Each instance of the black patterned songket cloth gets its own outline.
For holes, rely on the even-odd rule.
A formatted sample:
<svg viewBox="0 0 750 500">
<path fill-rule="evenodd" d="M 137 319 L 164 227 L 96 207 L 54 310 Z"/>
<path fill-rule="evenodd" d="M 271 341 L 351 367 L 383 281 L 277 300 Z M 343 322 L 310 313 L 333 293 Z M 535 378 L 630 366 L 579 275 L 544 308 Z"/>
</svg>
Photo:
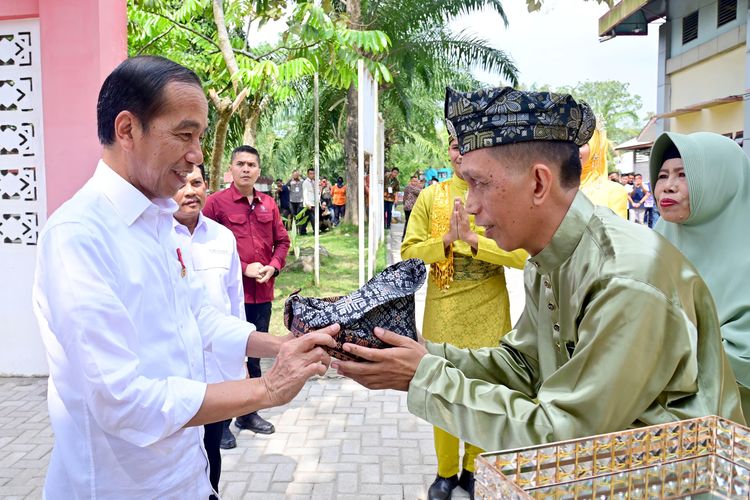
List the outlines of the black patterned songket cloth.
<svg viewBox="0 0 750 500">
<path fill-rule="evenodd" d="M 312 298 L 300 296 L 298 291 L 291 294 L 285 302 L 284 317 L 285 326 L 297 337 L 318 329 L 337 323 L 342 327 L 336 339 L 337 345 L 334 349 L 325 348 L 330 355 L 339 359 L 360 361 L 360 358 L 345 352 L 342 347 L 344 343 L 351 343 L 371 348 L 379 348 L 390 347 L 373 335 L 374 327 L 380 327 L 417 341 L 414 294 L 424 284 L 427 272 L 424 262 L 418 259 L 410 259 L 390 266 L 367 282 L 364 286 L 350 294 L 342 297 Z"/>
<path fill-rule="evenodd" d="M 591 139 L 596 125 L 595 115 L 589 105 L 582 101 L 576 101 L 571 95 L 546 92 L 521 91 L 508 87 L 501 87 L 468 92 L 460 92 L 450 88 L 446 88 L 445 113 L 449 134 L 457 138 L 461 155 L 477 149 L 530 141 L 570 141 L 581 147 Z"/>
</svg>

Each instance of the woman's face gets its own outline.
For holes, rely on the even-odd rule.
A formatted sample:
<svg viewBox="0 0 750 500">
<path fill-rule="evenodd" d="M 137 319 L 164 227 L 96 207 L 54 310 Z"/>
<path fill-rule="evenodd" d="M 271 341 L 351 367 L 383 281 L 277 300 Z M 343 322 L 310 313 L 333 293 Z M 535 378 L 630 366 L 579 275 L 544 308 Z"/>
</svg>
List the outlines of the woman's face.
<svg viewBox="0 0 750 500">
<path fill-rule="evenodd" d="M 654 193 L 661 215 L 666 221 L 674 223 L 682 223 L 690 216 L 690 209 L 688 183 L 685 175 L 683 159 L 678 158 L 665 160 L 660 170 L 654 188 Z"/>
</svg>

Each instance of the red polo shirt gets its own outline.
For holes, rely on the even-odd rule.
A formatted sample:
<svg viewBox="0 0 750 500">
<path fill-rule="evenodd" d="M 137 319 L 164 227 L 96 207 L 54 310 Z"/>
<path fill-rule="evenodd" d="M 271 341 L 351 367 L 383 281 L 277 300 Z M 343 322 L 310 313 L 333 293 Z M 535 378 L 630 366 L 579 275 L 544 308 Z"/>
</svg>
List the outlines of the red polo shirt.
<svg viewBox="0 0 750 500">
<path fill-rule="evenodd" d="M 290 245 L 290 239 L 281 219 L 278 207 L 272 197 L 254 189 L 252 202 L 240 193 L 233 182 L 229 188 L 213 194 L 207 198 L 203 214 L 230 229 L 235 236 L 243 273 L 247 265 L 254 262 L 272 266 L 280 271 L 284 267 L 286 258 Z M 254 304 L 270 302 L 274 299 L 274 278 L 262 284 L 243 275 L 245 303 Z"/>
</svg>

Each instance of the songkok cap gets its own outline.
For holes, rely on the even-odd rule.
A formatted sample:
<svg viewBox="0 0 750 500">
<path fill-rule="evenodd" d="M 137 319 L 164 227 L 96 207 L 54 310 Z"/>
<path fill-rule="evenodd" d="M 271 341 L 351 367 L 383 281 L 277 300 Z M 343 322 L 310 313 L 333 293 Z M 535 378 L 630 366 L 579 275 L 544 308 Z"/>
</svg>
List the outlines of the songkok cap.
<svg viewBox="0 0 750 500">
<path fill-rule="evenodd" d="M 589 105 L 582 101 L 576 101 L 571 95 L 548 92 L 536 92 L 515 90 L 511 87 L 501 87 L 468 92 L 460 92 L 450 88 L 446 88 L 445 115 L 449 134 L 457 138 L 461 154 L 477 149 L 530 141 L 570 141 L 580 147 L 586 144 L 591 138 L 595 129 L 596 120 L 593 112 Z"/>
</svg>

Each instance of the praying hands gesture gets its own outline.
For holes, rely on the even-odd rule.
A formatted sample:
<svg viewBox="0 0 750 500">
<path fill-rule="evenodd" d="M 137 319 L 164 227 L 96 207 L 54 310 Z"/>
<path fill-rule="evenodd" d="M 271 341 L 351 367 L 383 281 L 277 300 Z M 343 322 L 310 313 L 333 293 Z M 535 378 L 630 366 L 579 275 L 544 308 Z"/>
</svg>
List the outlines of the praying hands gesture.
<svg viewBox="0 0 750 500">
<path fill-rule="evenodd" d="M 475 252 L 478 247 L 478 235 L 471 228 L 469 220 L 469 216 L 460 197 L 456 197 L 454 201 L 454 206 L 450 221 L 450 229 L 443 237 L 443 241 L 446 253 L 454 241 L 465 241 Z"/>
</svg>

